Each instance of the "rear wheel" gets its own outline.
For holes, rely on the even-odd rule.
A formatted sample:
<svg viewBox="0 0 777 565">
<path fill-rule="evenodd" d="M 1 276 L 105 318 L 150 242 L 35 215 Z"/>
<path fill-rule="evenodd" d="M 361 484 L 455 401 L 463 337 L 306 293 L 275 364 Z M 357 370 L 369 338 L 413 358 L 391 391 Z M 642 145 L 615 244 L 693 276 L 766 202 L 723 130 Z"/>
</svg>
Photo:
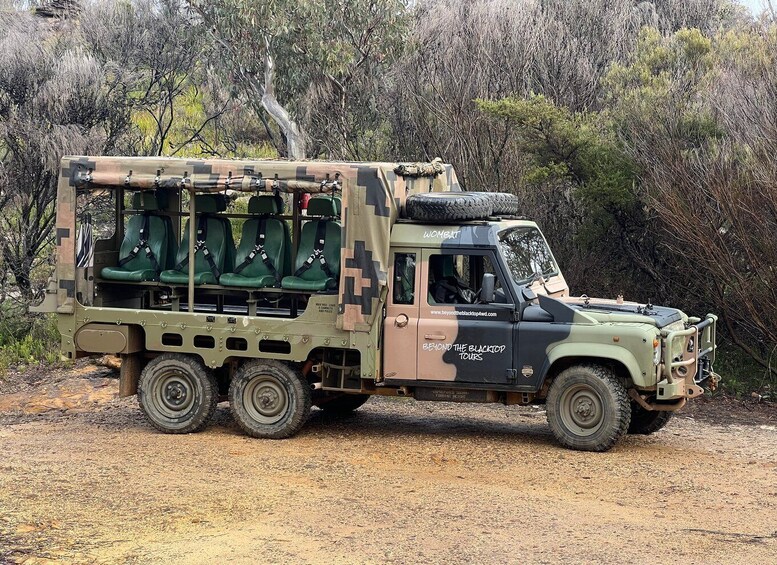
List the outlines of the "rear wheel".
<svg viewBox="0 0 777 565">
<path fill-rule="evenodd" d="M 229 391 L 229 398 L 234 416 L 240 427 L 249 435 L 253 437 L 279 439 L 292 436 L 300 429 L 307 419 L 311 406 L 311 388 L 302 374 L 277 361 L 255 360 L 243 364 L 233 378 Z"/>
<path fill-rule="evenodd" d="M 214 415 L 218 401 L 218 387 L 213 373 L 196 358 L 180 354 L 164 354 L 157 357 L 147 364 L 139 378 L 137 395 L 142 412 L 153 426 L 163 432 L 181 434 L 199 431 L 204 428 Z"/>
<path fill-rule="evenodd" d="M 611 370 L 595 365 L 578 365 L 566 369 L 555 378 L 550 387 L 547 399 L 547 418 L 552 431 L 561 444 L 572 449 L 591 451 L 605 451 L 611 448 L 628 430 L 631 414 L 630 403 L 624 386 Z"/>
<path fill-rule="evenodd" d="M 629 434 L 633 434 L 648 435 L 656 432 L 664 427 L 672 418 L 673 412 L 669 411 L 652 411 L 646 410 L 637 404 L 632 402 L 631 407 L 631 419 L 628 431 Z"/>
<path fill-rule="evenodd" d="M 329 396 L 323 396 L 315 400 L 315 405 L 322 410 L 330 414 L 347 414 L 356 410 L 369 400 L 370 395 L 362 394 L 337 394 Z"/>
</svg>

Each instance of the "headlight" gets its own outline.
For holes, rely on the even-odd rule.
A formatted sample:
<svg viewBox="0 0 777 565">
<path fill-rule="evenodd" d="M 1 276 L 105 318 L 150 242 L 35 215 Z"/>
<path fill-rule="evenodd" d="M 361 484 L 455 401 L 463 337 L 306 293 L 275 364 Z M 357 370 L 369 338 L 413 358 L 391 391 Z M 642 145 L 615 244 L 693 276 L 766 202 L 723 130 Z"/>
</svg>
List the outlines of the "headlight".
<svg viewBox="0 0 777 565">
<path fill-rule="evenodd" d="M 654 365 L 658 366 L 661 361 L 661 340 L 656 336 L 653 341 L 653 361 Z"/>
</svg>

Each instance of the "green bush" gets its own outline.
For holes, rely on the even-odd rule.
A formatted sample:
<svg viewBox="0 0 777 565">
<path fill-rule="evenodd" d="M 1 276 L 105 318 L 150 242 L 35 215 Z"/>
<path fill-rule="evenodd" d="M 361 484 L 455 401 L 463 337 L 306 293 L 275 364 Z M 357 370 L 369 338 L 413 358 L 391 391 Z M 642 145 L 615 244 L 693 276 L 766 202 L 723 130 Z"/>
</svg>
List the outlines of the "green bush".
<svg viewBox="0 0 777 565">
<path fill-rule="evenodd" d="M 774 390 L 775 377 L 749 355 L 726 339 L 722 339 L 716 354 L 715 371 L 721 375 L 720 392 L 738 397 L 748 397 L 754 392 L 760 394 L 768 394 Z"/>
<path fill-rule="evenodd" d="M 7 300 L 0 305 L 0 377 L 6 374 L 10 368 L 44 364 L 49 365 L 56 364 L 59 360 L 59 333 L 56 326 L 56 318 L 52 315 L 30 314 L 27 310 L 29 304 Z"/>
</svg>

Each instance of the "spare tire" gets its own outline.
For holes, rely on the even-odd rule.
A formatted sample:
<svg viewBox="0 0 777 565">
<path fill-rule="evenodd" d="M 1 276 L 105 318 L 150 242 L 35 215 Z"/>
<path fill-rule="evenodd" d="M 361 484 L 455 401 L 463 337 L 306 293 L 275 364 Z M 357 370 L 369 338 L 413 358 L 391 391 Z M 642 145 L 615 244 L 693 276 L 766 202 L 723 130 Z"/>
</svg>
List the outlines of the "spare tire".
<svg viewBox="0 0 777 565">
<path fill-rule="evenodd" d="M 516 195 L 510 193 L 488 192 L 468 192 L 468 194 L 482 195 L 490 199 L 493 209 L 493 215 L 499 216 L 504 215 L 512 216 L 518 214 L 520 201 Z"/>
<path fill-rule="evenodd" d="M 456 192 L 432 192 L 411 195 L 406 200 L 406 213 L 409 218 L 418 221 L 433 223 L 442 223 L 455 221 L 483 219 L 493 215 L 492 200 L 478 193 Z"/>
</svg>

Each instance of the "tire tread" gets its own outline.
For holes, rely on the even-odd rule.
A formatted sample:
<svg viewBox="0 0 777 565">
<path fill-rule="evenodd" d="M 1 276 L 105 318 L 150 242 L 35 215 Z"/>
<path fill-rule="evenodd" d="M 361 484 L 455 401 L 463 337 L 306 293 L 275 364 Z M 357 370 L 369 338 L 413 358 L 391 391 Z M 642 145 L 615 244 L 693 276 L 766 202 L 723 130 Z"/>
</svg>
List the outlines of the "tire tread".
<svg viewBox="0 0 777 565">
<path fill-rule="evenodd" d="M 406 202 L 406 214 L 410 219 L 432 223 L 443 223 L 457 221 L 483 219 L 493 215 L 493 206 L 490 199 L 478 193 L 453 192 L 449 193 L 425 193 L 409 195 Z"/>
<path fill-rule="evenodd" d="M 229 394 L 230 403 L 235 420 L 243 431 L 249 436 L 258 438 L 281 439 L 291 437 L 299 431 L 307 420 L 312 404 L 312 396 L 310 388 L 305 378 L 299 370 L 279 361 L 257 359 L 245 363 L 240 367 L 230 383 Z M 237 397 L 239 388 L 243 385 L 243 381 L 249 378 L 258 368 L 277 377 L 288 379 L 295 395 L 295 408 L 290 417 L 275 424 L 269 425 L 259 424 L 253 421 L 248 414 L 244 412 L 241 404 L 234 401 Z M 293 391 L 287 390 L 290 395 Z"/>
<path fill-rule="evenodd" d="M 673 416 L 673 412 L 669 411 L 649 411 L 634 403 L 632 403 L 631 421 L 628 430 L 628 434 L 643 435 L 649 435 L 654 433 L 666 426 Z"/>
<path fill-rule="evenodd" d="M 204 429 L 210 422 L 215 414 L 219 399 L 217 382 L 214 374 L 197 359 L 191 356 L 179 353 L 166 353 L 157 357 L 148 363 L 141 373 L 138 383 L 138 402 L 147 421 L 156 429 L 162 432 L 172 434 L 180 434 L 195 433 Z M 173 361 L 182 365 L 194 374 L 205 378 L 201 408 L 189 424 L 181 428 L 169 428 L 152 418 L 144 402 L 146 388 L 150 385 L 149 381 L 152 377 L 152 373 L 157 366 L 166 361 Z"/>
<path fill-rule="evenodd" d="M 578 450 L 601 452 L 609 450 L 625 435 L 630 425 L 631 415 L 630 401 L 625 387 L 619 378 L 610 370 L 600 365 L 592 364 L 584 364 L 570 367 L 557 375 L 551 384 L 547 399 L 547 415 L 549 424 L 558 441 L 566 447 Z M 564 428 L 556 404 L 556 400 L 563 390 L 564 382 L 573 375 L 575 371 L 587 371 L 589 375 L 600 380 L 608 390 L 615 405 L 617 421 L 600 437 L 595 437 L 593 442 L 588 438 L 575 437 Z"/>
</svg>

